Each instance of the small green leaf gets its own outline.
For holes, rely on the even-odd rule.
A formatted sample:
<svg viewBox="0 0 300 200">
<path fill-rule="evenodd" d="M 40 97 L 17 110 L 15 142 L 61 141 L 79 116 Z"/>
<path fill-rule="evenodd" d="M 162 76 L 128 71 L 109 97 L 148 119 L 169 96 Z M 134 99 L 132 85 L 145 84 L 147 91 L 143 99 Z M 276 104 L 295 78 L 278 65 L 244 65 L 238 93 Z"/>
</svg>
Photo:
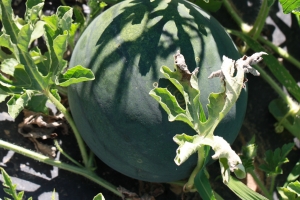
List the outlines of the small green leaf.
<svg viewBox="0 0 300 200">
<path fill-rule="evenodd" d="M 104 195 L 103 197 L 102 193 L 100 193 L 96 195 L 93 199 L 94 200 L 105 200 Z"/>
<path fill-rule="evenodd" d="M 244 166 L 246 170 L 247 171 L 252 170 L 254 169 L 253 162 L 254 158 L 256 157 L 257 151 L 257 145 L 255 143 L 255 136 L 253 136 L 251 140 L 246 145 L 242 147 L 242 152 L 241 159 Z"/>
<path fill-rule="evenodd" d="M 192 119 L 188 117 L 185 113 L 185 110 L 181 108 L 176 99 L 174 95 L 173 95 L 165 88 L 156 88 L 152 90 L 151 90 L 149 94 L 155 99 L 156 99 L 165 111 L 167 112 L 169 121 L 172 121 L 170 122 L 177 120 L 185 122 L 191 126 L 192 128 L 193 126 Z"/>
<path fill-rule="evenodd" d="M 270 150 L 266 151 L 265 156 L 265 163 L 259 166 L 260 169 L 266 172 L 268 176 L 282 174 L 281 164 L 288 162 L 287 156 L 294 146 L 293 142 L 288 144 L 284 144 L 282 148 L 276 148 L 274 152 Z"/>
<path fill-rule="evenodd" d="M 6 74 L 12 76 L 14 76 L 15 65 L 16 66 L 19 64 L 17 60 L 14 58 L 8 58 L 1 62 L 0 67 L 1 65 L 1 71 Z"/>
<path fill-rule="evenodd" d="M 282 5 L 283 11 L 286 14 L 290 13 L 294 10 L 299 8 L 300 6 L 300 1 L 296 0 L 279 0 L 280 4 Z"/>
<path fill-rule="evenodd" d="M 1 94 L 1 88 L 0 91 L 0 103 L 4 102 L 9 95 L 7 95 Z"/>
<path fill-rule="evenodd" d="M 30 41 L 29 44 L 30 44 L 35 40 L 43 36 L 44 32 L 44 28 L 45 22 L 41 21 L 38 21 L 34 26 L 33 31 L 31 35 Z"/>
<path fill-rule="evenodd" d="M 61 100 L 61 98 L 59 94 L 57 89 L 51 89 L 50 91 L 53 96 L 59 101 Z"/>
<path fill-rule="evenodd" d="M 55 53 L 55 55 L 58 61 L 58 65 L 53 69 L 54 74 L 60 73 L 64 70 L 66 66 L 66 62 L 63 58 L 65 52 L 67 48 L 68 36 L 68 34 L 66 30 L 65 33 L 62 35 L 58 35 L 53 41 L 53 49 Z"/>
<path fill-rule="evenodd" d="M 280 187 L 277 188 L 279 194 L 280 194 L 282 200 L 300 200 L 299 196 L 297 199 L 297 194 L 296 194 L 288 188 Z"/>
<path fill-rule="evenodd" d="M 44 5 L 44 0 L 28 0 L 26 3 L 26 8 L 25 19 L 28 23 L 29 21 L 33 24 L 38 20 Z"/>
<path fill-rule="evenodd" d="M 59 6 L 56 13 L 59 19 L 59 26 L 61 30 L 61 34 L 62 33 L 65 31 L 69 31 L 71 27 L 72 20 L 73 10 L 71 7 L 67 6 Z"/>
<path fill-rule="evenodd" d="M 36 95 L 31 98 L 26 107 L 30 110 L 36 112 L 44 113 L 45 114 L 49 114 L 49 110 L 46 106 L 46 103 L 48 99 L 45 95 L 41 94 L 40 95 Z"/>
<path fill-rule="evenodd" d="M 33 91 L 28 90 L 23 93 L 24 94 L 18 95 L 20 94 L 14 94 L 7 103 L 8 108 L 8 112 L 11 117 L 15 119 L 24 108 L 27 104 L 33 94 Z"/>
<path fill-rule="evenodd" d="M 1 0 L 0 2 L 2 18 L 2 22 L 1 20 L 4 29 L 4 33 L 5 33 L 9 34 L 11 39 L 12 43 L 17 44 L 17 40 L 19 31 L 19 29 L 16 24 L 14 17 L 14 16 L 11 5 L 11 0 Z"/>
<path fill-rule="evenodd" d="M 4 180 L 3 186 L 8 188 L 3 188 L 3 189 L 7 194 L 11 196 L 16 200 L 22 200 L 22 198 L 18 198 L 18 195 L 16 189 L 16 184 L 13 184 L 10 177 L 3 168 L 0 168 L 1 169 L 1 173 Z"/>
<path fill-rule="evenodd" d="M 300 175 L 300 161 L 298 161 L 295 165 L 290 173 L 287 178 L 287 180 L 285 186 L 289 183 L 296 180 Z"/>
<path fill-rule="evenodd" d="M 70 85 L 73 84 L 81 82 L 86 81 L 94 80 L 95 78 L 93 72 L 89 69 L 83 67 L 79 65 L 76 66 L 71 68 L 67 70 L 64 74 L 60 75 L 59 80 L 59 85 L 65 87 Z"/>
<path fill-rule="evenodd" d="M 259 200 L 268 200 L 268 199 L 258 193 L 257 193 L 248 187 L 240 181 L 238 180 L 234 177 L 230 176 L 229 181 L 227 185 L 229 189 L 235 193 L 240 199 Z"/>
<path fill-rule="evenodd" d="M 299 181 L 295 181 L 290 183 L 285 187 L 279 187 L 277 188 L 279 193 L 283 200 L 300 200 L 300 183 Z"/>
<path fill-rule="evenodd" d="M 176 134 L 173 138 L 174 142 L 178 144 L 179 146 L 176 151 L 176 156 L 174 160 L 177 165 L 181 165 L 183 163 L 194 153 L 201 147 L 201 137 L 198 135 L 190 136 L 186 134 L 182 133 L 184 134 Z"/>
</svg>

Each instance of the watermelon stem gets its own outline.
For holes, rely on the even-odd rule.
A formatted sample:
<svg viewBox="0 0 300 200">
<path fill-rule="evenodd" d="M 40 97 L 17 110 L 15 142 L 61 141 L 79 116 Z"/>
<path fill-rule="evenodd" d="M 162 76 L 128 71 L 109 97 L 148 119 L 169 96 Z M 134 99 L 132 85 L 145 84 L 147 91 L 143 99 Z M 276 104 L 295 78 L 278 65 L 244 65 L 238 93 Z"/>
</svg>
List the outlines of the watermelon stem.
<svg viewBox="0 0 300 200">
<path fill-rule="evenodd" d="M 101 186 L 117 195 L 118 196 L 122 197 L 121 191 L 120 193 L 115 186 L 100 177 L 95 173 L 89 169 L 85 167 L 86 168 L 79 167 L 72 165 L 64 163 L 58 160 L 54 160 L 50 158 L 39 153 L 37 153 L 14 144 L 0 140 L 0 147 L 6 149 L 11 150 L 15 152 L 43 163 L 51 165 L 57 167 L 61 169 L 66 170 L 71 172 L 82 176 L 85 177 Z"/>
<path fill-rule="evenodd" d="M 44 93 L 51 101 L 61 113 L 63 113 L 64 116 L 68 122 L 72 129 L 78 144 L 83 162 L 84 166 L 88 169 L 91 169 L 91 166 L 88 165 L 88 156 L 85 144 L 82 138 L 81 137 L 79 132 L 70 114 L 67 110 L 52 94 L 49 90 L 45 90 Z"/>
</svg>

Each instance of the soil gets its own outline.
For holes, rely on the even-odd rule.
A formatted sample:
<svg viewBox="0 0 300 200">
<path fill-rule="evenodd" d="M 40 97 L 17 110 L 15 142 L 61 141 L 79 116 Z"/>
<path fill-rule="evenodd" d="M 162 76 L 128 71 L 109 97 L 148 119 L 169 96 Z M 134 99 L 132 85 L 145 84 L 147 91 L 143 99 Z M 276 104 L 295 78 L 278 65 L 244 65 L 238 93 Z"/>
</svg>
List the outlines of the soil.
<svg viewBox="0 0 300 200">
<path fill-rule="evenodd" d="M 97 194 L 101 192 L 108 200 L 119 200 L 120 198 L 103 188 L 83 177 L 42 163 L 28 158 L 22 155 L 2 149 L 0 149 L 0 164 L 13 179 L 14 183 L 18 184 L 18 189 L 25 191 L 26 200 L 29 197 L 42 200 L 50 199 L 54 190 L 56 199 L 91 200 Z M 247 88 L 249 96 L 246 116 L 238 137 L 232 146 L 236 152 L 240 152 L 241 146 L 245 144 L 255 135 L 258 148 L 258 156 L 255 161 L 257 165 L 263 162 L 262 158 L 266 150 L 278 148 L 287 143 L 293 142 L 293 137 L 289 132 L 285 131 L 280 134 L 276 134 L 274 130 L 274 124 L 276 121 L 268 110 L 269 102 L 279 97 L 268 84 L 260 77 L 247 76 L 249 80 Z M 283 15 L 277 0 L 271 11 L 264 30 L 265 35 L 276 44 L 284 48 L 295 57 L 299 59 L 300 29 L 294 17 L 290 15 Z M 35 147 L 29 140 L 18 133 L 18 124 L 24 120 L 22 114 L 13 121 L 7 114 L 7 108 L 5 103 L 0 103 L 0 139 L 35 151 Z M 143 189 L 149 192 L 148 188 L 155 187 L 155 183 L 148 183 L 139 181 L 125 176 L 113 170 L 98 159 L 96 159 L 97 167 L 96 173 L 106 180 L 117 186 L 121 186 L 132 192 L 139 194 Z M 220 171 L 218 162 L 214 162 L 209 169 L 212 184 L 214 189 L 225 199 L 238 199 L 222 182 L 219 177 Z M 167 184 L 159 184 L 159 187 L 164 189 L 163 193 L 154 198 L 157 200 L 201 199 L 197 193 L 193 193 L 183 194 L 180 188 L 172 188 Z M 245 1 L 235 0 L 241 14 L 245 21 L 251 24 L 254 20 L 260 4 L 260 0 Z M 63 148 L 69 152 L 74 158 L 80 161 L 80 155 L 73 134 L 69 133 L 68 135 L 59 135 L 58 138 L 62 143 Z M 288 173 L 294 165 L 299 159 L 299 149 L 295 148 L 289 155 L 290 164 L 283 165 L 284 174 L 277 177 L 276 186 L 281 186 L 284 182 Z M 231 29 L 236 28 L 233 21 L 223 7 L 221 10 L 213 14 L 220 22 L 223 26 Z M 300 79 L 300 74 L 294 66 L 287 62 L 283 62 L 284 66 L 288 69 L 298 82 Z M 14 9 L 15 13 L 24 13 L 24 1 L 20 1 L 14 0 Z M 46 1 L 45 10 L 54 12 L 59 4 L 59 1 Z M 268 183 L 268 178 L 258 171 L 257 172 L 267 185 Z M 58 154 L 56 159 L 69 163 L 63 156 Z M 68 5 L 81 4 L 76 1 L 66 1 Z M 4 192 L 0 187 L 0 198 L 5 196 Z M 252 184 L 254 188 L 257 186 Z"/>
</svg>

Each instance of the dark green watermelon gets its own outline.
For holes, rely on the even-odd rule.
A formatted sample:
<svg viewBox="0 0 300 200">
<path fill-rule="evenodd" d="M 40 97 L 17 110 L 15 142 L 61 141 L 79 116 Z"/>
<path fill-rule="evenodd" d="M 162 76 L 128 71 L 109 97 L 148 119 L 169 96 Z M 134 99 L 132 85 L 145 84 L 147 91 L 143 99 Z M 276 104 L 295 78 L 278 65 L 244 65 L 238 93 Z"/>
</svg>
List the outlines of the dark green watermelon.
<svg viewBox="0 0 300 200">
<path fill-rule="evenodd" d="M 85 142 L 97 156 L 112 168 L 128 176 L 142 180 L 156 182 L 167 182 L 187 178 L 194 167 L 196 162 L 196 155 L 192 156 L 188 161 L 181 166 L 177 166 L 174 162 L 177 146 L 172 138 L 176 134 L 184 133 L 194 135 L 195 133 L 190 127 L 182 122 L 169 122 L 166 113 L 149 94 L 156 83 L 166 86 L 166 82 L 159 70 L 162 65 L 173 68 L 174 64 L 173 56 L 178 49 L 184 55 L 190 71 L 200 66 L 199 79 L 199 84 L 201 91 L 201 103 L 206 106 L 209 93 L 220 91 L 220 79 L 207 79 L 211 72 L 220 69 L 223 55 L 235 59 L 240 57 L 232 41 L 221 25 L 212 17 L 193 4 L 186 1 L 178 0 L 169 1 L 165 0 L 132 0 L 122 2 L 108 9 L 94 20 L 83 33 L 75 47 L 69 66 L 82 65 L 91 69 L 95 74 L 96 79 L 91 82 L 85 82 L 70 87 L 68 92 L 70 107 L 76 124 Z M 217 128 L 215 134 L 222 136 L 230 143 L 234 141 L 242 124 L 246 108 L 247 95 L 244 90 L 236 105 Z"/>
</svg>

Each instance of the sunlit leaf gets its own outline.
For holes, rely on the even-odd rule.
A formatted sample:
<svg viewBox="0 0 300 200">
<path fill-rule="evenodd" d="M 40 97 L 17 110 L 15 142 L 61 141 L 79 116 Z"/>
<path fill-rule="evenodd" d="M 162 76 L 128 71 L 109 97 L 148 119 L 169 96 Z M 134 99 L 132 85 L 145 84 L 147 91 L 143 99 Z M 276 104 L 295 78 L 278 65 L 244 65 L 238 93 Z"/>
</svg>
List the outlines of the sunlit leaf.
<svg viewBox="0 0 300 200">
<path fill-rule="evenodd" d="M 91 70 L 78 65 L 69 69 L 63 74 L 59 77 L 59 85 L 65 87 L 70 85 L 73 84 L 81 82 L 86 81 L 94 80 L 94 75 Z"/>
<path fill-rule="evenodd" d="M 104 195 L 103 197 L 102 193 L 100 193 L 96 195 L 93 199 L 94 200 L 105 200 Z"/>
<path fill-rule="evenodd" d="M 39 94 L 41 95 L 36 95 L 31 98 L 26 107 L 28 109 L 32 111 L 46 114 L 49 114 L 49 110 L 46 106 L 46 103 L 48 99 L 45 95 Z"/>
<path fill-rule="evenodd" d="M 26 90 L 23 94 L 20 95 L 18 94 L 13 95 L 7 103 L 8 108 L 8 112 L 11 117 L 15 119 L 24 108 L 27 104 L 33 94 L 33 91 Z"/>
<path fill-rule="evenodd" d="M 283 11 L 286 14 L 290 13 L 294 10 L 298 9 L 300 6 L 300 1 L 296 0 L 279 0 L 280 4 L 282 5 Z"/>
</svg>

